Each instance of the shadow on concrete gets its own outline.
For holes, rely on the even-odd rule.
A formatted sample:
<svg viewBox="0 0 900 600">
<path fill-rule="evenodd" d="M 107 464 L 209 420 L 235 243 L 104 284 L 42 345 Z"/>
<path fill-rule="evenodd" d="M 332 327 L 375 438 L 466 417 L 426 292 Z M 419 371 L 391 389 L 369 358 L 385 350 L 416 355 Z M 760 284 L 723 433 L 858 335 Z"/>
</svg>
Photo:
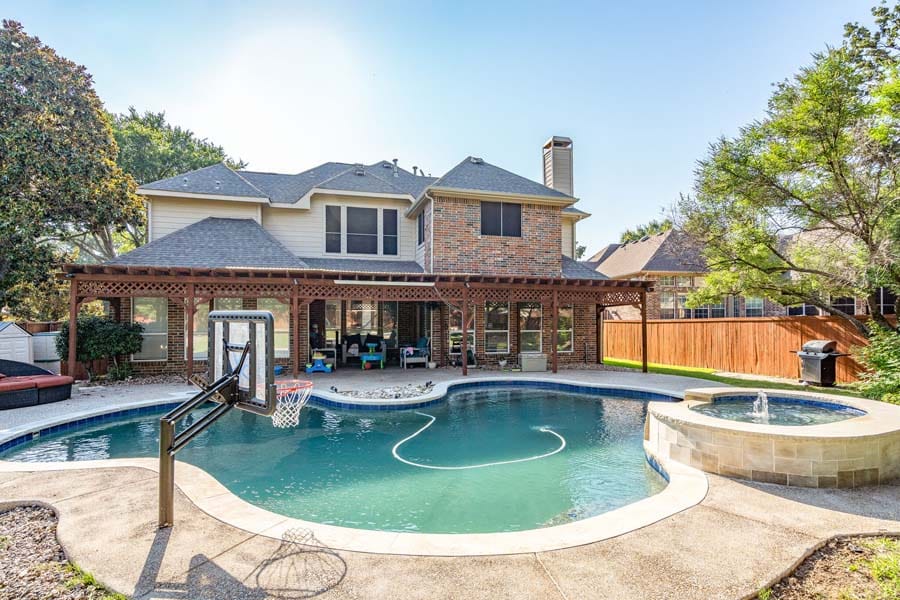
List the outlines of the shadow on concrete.
<svg viewBox="0 0 900 600">
<path fill-rule="evenodd" d="M 806 505 L 852 515 L 877 519 L 900 521 L 900 485 L 885 485 L 846 489 L 823 489 L 795 487 L 733 479 L 729 481 L 778 497 Z"/>
<path fill-rule="evenodd" d="M 340 584 L 347 571 L 346 561 L 334 551 L 317 540 L 311 531 L 301 529 L 289 530 L 283 535 L 281 543 L 272 555 L 260 562 L 245 580 L 256 585 L 248 586 L 203 554 L 193 555 L 184 581 L 172 582 L 159 581 L 160 568 L 171 536 L 171 527 L 157 531 L 135 589 L 135 598 L 147 599 L 204 600 L 259 600 L 267 598 L 296 599 L 312 598 L 328 591 Z"/>
</svg>

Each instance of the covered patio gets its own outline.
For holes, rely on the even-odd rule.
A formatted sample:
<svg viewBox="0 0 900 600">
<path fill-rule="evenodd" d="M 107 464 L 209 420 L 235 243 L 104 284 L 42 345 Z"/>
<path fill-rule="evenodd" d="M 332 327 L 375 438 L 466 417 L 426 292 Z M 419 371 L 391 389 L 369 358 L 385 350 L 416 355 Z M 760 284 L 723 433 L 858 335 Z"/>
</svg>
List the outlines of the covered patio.
<svg viewBox="0 0 900 600">
<path fill-rule="evenodd" d="M 449 352 L 449 317 L 452 311 L 469 334 L 458 337 L 462 357 L 469 357 L 469 345 L 475 340 L 484 340 L 484 327 L 479 327 L 486 304 L 506 303 L 507 309 L 522 302 L 541 307 L 541 314 L 552 315 L 540 324 L 547 339 L 549 371 L 559 371 L 559 308 L 570 307 L 576 333 L 585 343 L 577 359 L 587 363 L 601 363 L 602 311 L 612 306 L 635 305 L 641 310 L 643 371 L 647 370 L 646 295 L 653 288 L 650 281 L 458 274 L 402 273 L 279 269 L 155 267 L 68 264 L 63 267 L 64 275 L 70 282 L 70 320 L 76 319 L 81 304 L 95 300 L 107 301 L 111 317 L 123 321 L 133 319 L 134 298 L 163 298 L 169 308 L 164 330 L 156 335 L 165 336 L 166 357 L 151 361 L 160 372 L 181 372 L 188 379 L 196 372 L 205 368 L 205 360 L 197 360 L 194 345 L 195 320 L 199 310 L 212 310 L 217 299 L 242 299 L 242 308 L 257 308 L 258 299 L 273 299 L 287 308 L 289 349 L 282 361 L 296 378 L 309 359 L 310 305 L 320 301 L 360 301 L 428 304 L 428 331 L 432 338 L 432 360 L 445 366 Z M 69 337 L 68 365 L 76 362 L 77 333 Z M 468 360 L 460 360 L 462 375 L 469 374 Z"/>
</svg>

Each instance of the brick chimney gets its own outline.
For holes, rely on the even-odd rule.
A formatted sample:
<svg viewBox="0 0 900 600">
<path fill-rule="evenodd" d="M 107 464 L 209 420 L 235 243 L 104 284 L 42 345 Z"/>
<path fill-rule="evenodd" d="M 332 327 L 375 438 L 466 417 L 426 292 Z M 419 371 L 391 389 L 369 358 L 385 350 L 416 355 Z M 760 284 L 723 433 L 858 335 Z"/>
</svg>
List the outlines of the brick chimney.
<svg viewBox="0 0 900 600">
<path fill-rule="evenodd" d="M 573 174 L 573 143 L 570 138 L 559 136 L 552 136 L 543 146 L 543 163 L 544 185 L 571 196 L 574 195 Z"/>
</svg>

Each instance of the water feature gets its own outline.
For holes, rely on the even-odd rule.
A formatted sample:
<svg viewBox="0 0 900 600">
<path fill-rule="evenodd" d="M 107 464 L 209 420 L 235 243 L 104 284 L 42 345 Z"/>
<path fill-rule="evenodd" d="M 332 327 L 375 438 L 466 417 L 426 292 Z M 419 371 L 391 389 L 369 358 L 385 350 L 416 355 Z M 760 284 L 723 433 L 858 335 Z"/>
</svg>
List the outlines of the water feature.
<svg viewBox="0 0 900 600">
<path fill-rule="evenodd" d="M 714 402 L 693 406 L 691 410 L 713 417 L 735 421 L 765 425 L 777 425 L 798 426 L 824 424 L 845 420 L 864 415 L 865 411 L 836 403 L 788 397 L 770 397 L 764 392 L 760 391 L 756 396 L 726 396 L 716 398 Z"/>
<path fill-rule="evenodd" d="M 765 391 L 760 390 L 757 395 L 757 399 L 754 401 L 753 408 L 753 415 L 763 423 L 769 423 L 768 397 Z"/>
</svg>

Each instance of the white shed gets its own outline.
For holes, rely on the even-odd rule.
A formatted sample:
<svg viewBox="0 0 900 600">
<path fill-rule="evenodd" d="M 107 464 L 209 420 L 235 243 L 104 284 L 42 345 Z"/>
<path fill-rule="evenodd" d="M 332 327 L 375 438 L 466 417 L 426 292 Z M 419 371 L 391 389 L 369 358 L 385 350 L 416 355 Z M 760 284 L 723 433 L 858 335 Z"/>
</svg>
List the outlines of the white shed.
<svg viewBox="0 0 900 600">
<path fill-rule="evenodd" d="M 29 363 L 33 363 L 33 347 L 31 334 L 12 322 L 0 322 L 0 359 Z"/>
</svg>

